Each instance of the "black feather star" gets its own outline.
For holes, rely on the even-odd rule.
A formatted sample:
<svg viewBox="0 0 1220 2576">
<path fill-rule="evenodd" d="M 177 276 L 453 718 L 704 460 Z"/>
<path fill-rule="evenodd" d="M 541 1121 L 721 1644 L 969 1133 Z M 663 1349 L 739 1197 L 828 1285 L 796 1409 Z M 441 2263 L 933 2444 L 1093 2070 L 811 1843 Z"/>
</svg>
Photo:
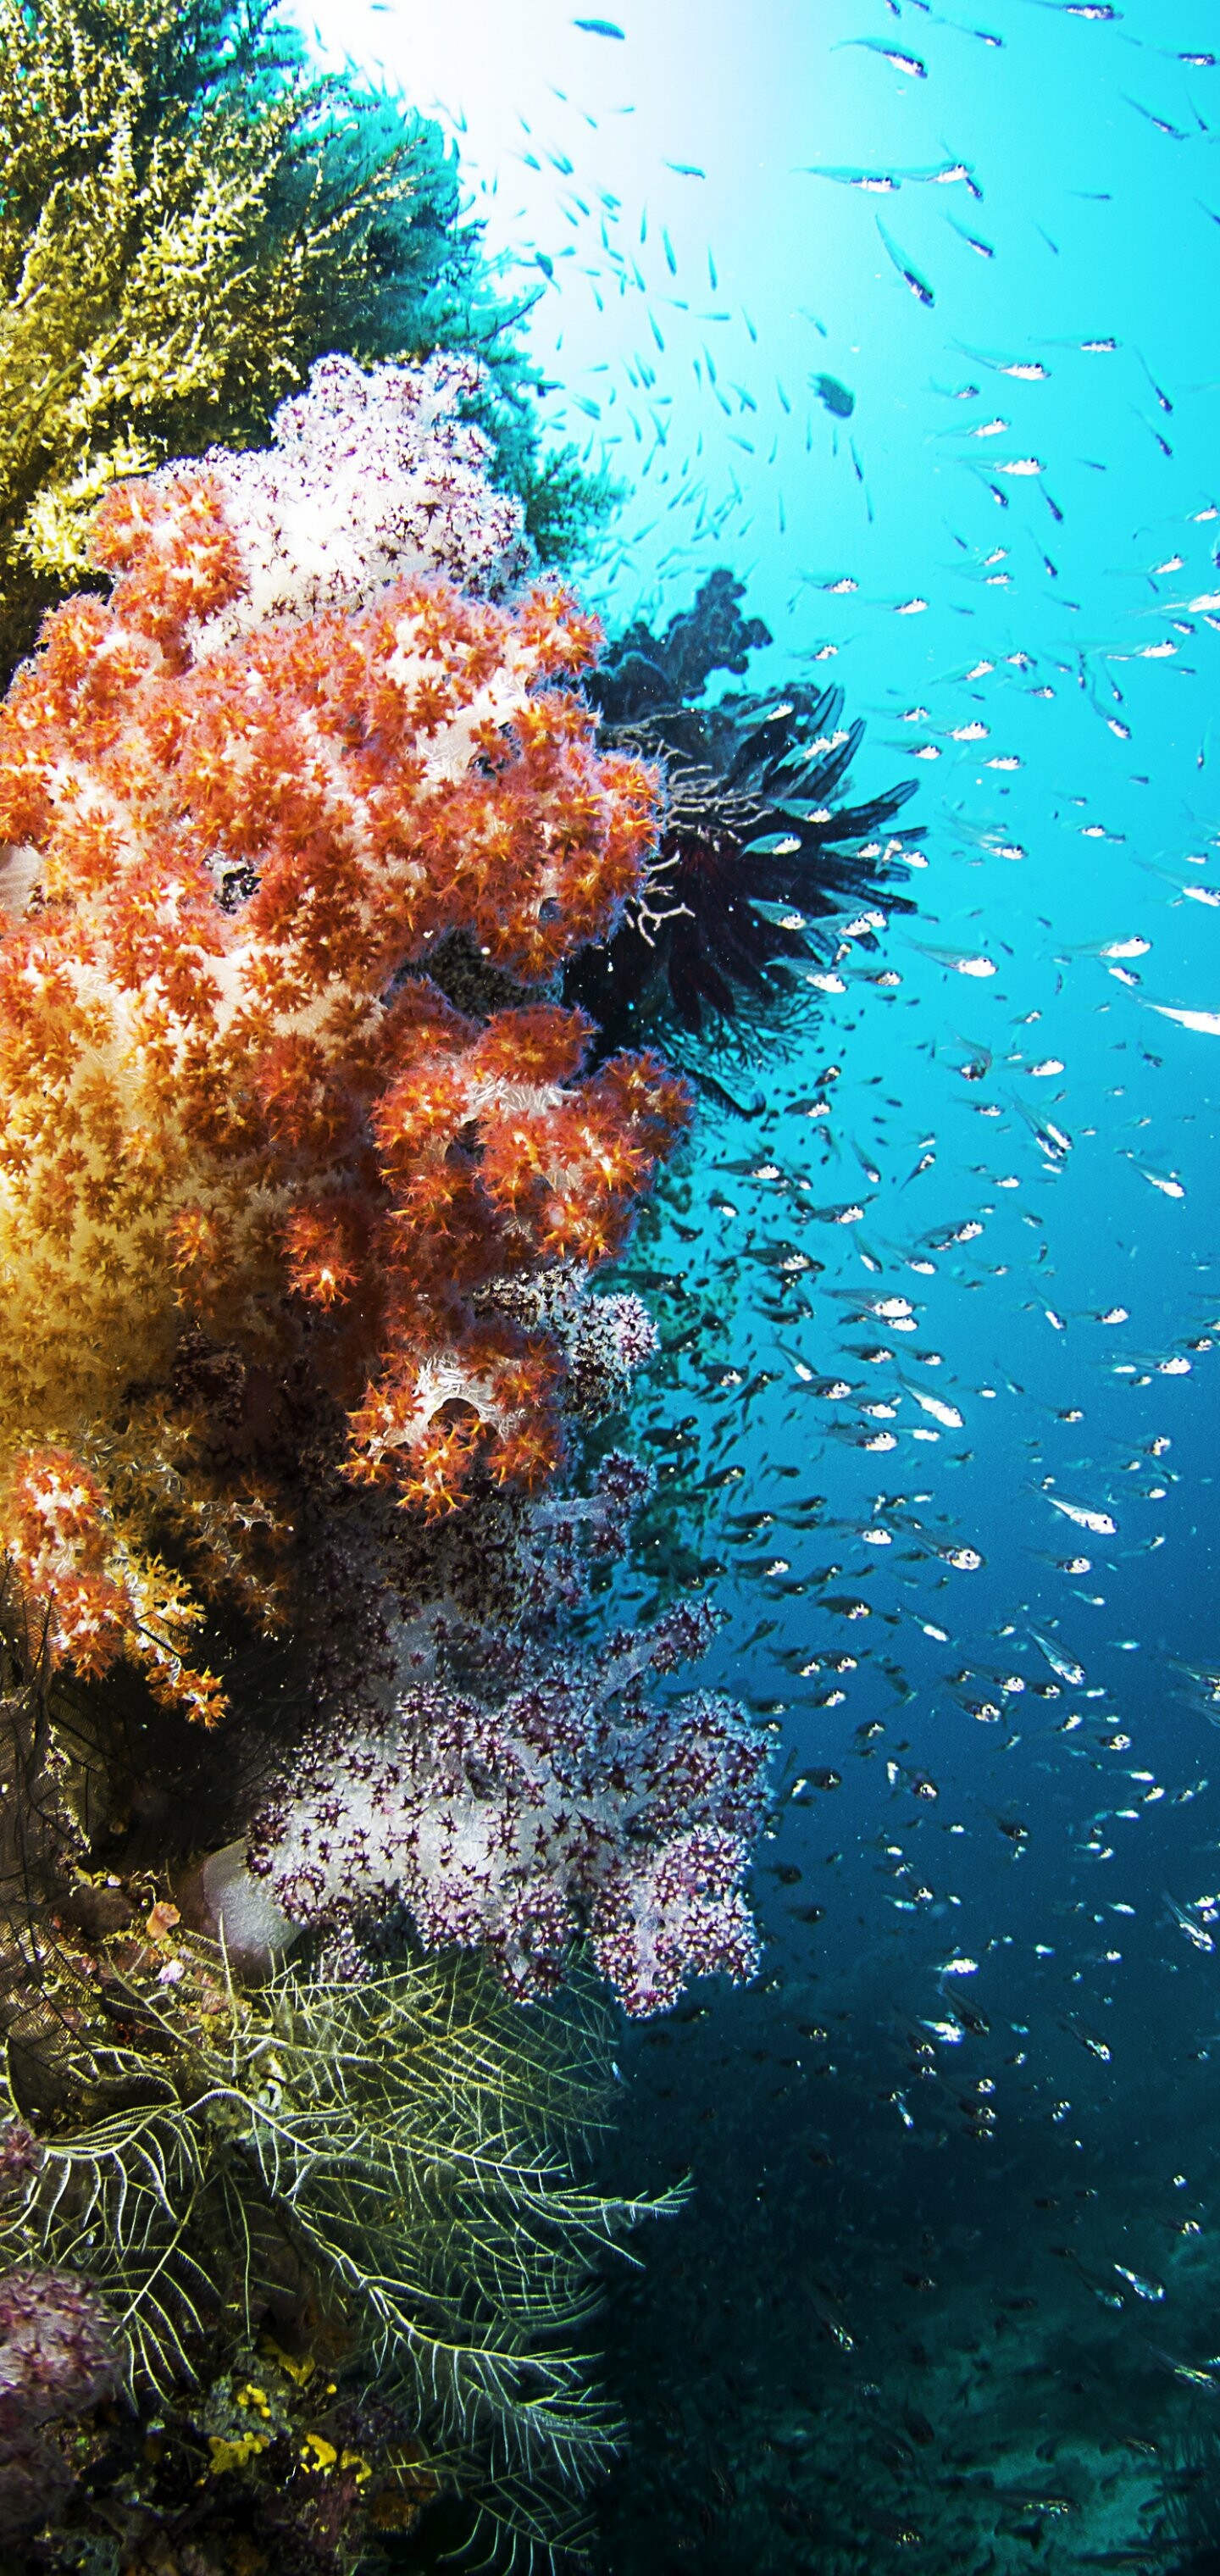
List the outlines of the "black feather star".
<svg viewBox="0 0 1220 2576">
<path fill-rule="evenodd" d="M 743 674 L 749 653 L 772 640 L 760 620 L 743 620 L 737 605 L 744 587 L 722 568 L 700 590 L 694 609 L 673 620 L 663 640 L 637 624 L 613 648 L 592 683 L 605 743 L 660 763 L 667 794 L 660 841 L 643 889 L 609 943 L 578 957 L 565 980 L 565 998 L 582 1003 L 599 1023 L 605 1047 L 618 1047 L 646 1022 L 743 1041 L 769 1033 L 812 988 L 803 978 L 839 946 L 847 908 L 872 912 L 852 942 L 873 941 L 891 911 L 914 909 L 890 880 L 919 831 L 896 837 L 887 830 L 916 788 L 912 779 L 858 805 L 833 801 L 843 792 L 864 731 L 861 721 L 842 728 L 843 691 L 803 687 L 697 704 L 713 668 Z"/>
</svg>

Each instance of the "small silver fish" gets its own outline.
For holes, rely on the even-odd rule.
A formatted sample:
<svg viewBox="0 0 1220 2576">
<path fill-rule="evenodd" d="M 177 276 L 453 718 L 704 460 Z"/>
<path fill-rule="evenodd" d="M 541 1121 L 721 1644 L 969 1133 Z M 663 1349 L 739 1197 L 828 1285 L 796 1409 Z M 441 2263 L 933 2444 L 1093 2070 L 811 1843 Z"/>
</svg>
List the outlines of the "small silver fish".
<svg viewBox="0 0 1220 2576">
<path fill-rule="evenodd" d="M 1030 1633 L 1051 1668 L 1059 1678 L 1073 1687 L 1078 1687 L 1086 1681 L 1085 1669 L 1069 1658 L 1038 1630 L 1031 1626 Z"/>
<path fill-rule="evenodd" d="M 1216 1943 L 1212 1936 L 1184 1909 L 1171 1897 L 1167 1895 L 1166 1901 L 1181 1930 L 1196 1948 L 1208 1954 L 1215 1953 Z"/>
<path fill-rule="evenodd" d="M 872 37 L 859 37 L 845 40 L 833 49 L 838 50 L 854 47 L 869 50 L 880 55 L 890 66 L 913 78 L 927 79 L 927 66 L 920 58 L 889 48 L 883 39 Z"/>
<path fill-rule="evenodd" d="M 956 1407 L 913 1386 L 908 1386 L 907 1391 L 919 1408 L 945 1427 L 955 1429 L 964 1428 L 964 1418 Z"/>
<path fill-rule="evenodd" d="M 1220 1012 L 1152 1004 L 1148 1006 L 1168 1019 L 1195 1033 L 1214 1035 L 1220 1035 Z"/>
<path fill-rule="evenodd" d="M 950 970 L 975 980 L 986 980 L 997 973 L 996 963 L 983 953 L 965 953 L 928 946 L 920 942 L 915 942 L 924 953 Z"/>
<path fill-rule="evenodd" d="M 1120 2264 L 1115 2263 L 1114 2268 L 1117 2274 L 1128 2283 L 1140 2299 L 1152 2303 L 1158 2303 L 1164 2300 L 1166 2293 L 1163 2285 L 1149 2280 Z"/>
<path fill-rule="evenodd" d="M 1187 1194 L 1183 1185 L 1173 1174 L 1164 1174 L 1138 1162 L 1133 1154 L 1128 1152 L 1126 1158 L 1130 1160 L 1134 1169 L 1163 1195 L 1174 1200 L 1183 1200 Z"/>
<path fill-rule="evenodd" d="M 1046 1493 L 1045 1498 L 1052 1507 L 1076 1524 L 1097 1535 L 1112 1536 L 1117 1535 L 1117 1526 L 1113 1518 L 1108 1513 L 1070 1502 L 1051 1493 Z"/>
<path fill-rule="evenodd" d="M 935 301 L 934 289 L 901 250 L 878 216 L 877 227 L 888 254 L 900 277 L 924 306 L 931 307 Z"/>
</svg>

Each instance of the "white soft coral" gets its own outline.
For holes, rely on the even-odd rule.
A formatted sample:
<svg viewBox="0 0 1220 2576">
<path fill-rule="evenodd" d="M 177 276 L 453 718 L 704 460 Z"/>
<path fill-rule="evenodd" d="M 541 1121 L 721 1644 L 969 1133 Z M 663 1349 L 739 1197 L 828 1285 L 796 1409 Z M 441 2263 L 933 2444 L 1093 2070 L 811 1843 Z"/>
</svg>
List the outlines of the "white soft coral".
<svg viewBox="0 0 1220 2576">
<path fill-rule="evenodd" d="M 428 572 L 443 573 L 465 590 L 501 597 L 529 572 L 532 558 L 520 502 L 494 489 L 488 477 L 490 442 L 459 408 L 478 392 L 483 376 L 474 361 L 438 354 L 419 367 L 382 365 L 365 372 L 349 357 L 334 353 L 315 362 L 306 391 L 284 402 L 273 417 L 271 446 L 239 452 L 213 447 L 202 462 L 221 489 L 226 521 L 236 536 L 248 587 L 241 598 L 194 625 L 190 641 L 199 660 L 256 627 L 367 606 L 390 582 Z M 161 481 L 189 470 L 181 460 L 161 468 Z"/>
</svg>

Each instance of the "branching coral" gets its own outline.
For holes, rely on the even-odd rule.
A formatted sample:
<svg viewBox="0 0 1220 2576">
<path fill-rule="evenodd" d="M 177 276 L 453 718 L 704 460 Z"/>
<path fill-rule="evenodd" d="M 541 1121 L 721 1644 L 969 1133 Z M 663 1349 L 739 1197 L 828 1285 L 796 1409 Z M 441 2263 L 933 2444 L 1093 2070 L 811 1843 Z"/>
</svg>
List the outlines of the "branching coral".
<svg viewBox="0 0 1220 2576">
<path fill-rule="evenodd" d="M 497 1480 L 535 1484 L 557 1461 L 564 1358 L 557 1336 L 496 1311 L 494 1287 L 559 1262 L 590 1270 L 621 1246 L 634 1202 L 685 1115 L 685 1093 L 653 1056 L 619 1057 L 581 1078 L 592 1028 L 581 1012 L 539 1000 L 476 1020 L 455 1010 L 422 970 L 455 931 L 524 988 L 545 983 L 583 943 L 606 934 L 636 885 L 655 830 L 655 780 L 635 759 L 595 751 L 592 714 L 559 678 L 587 662 L 597 632 L 563 593 L 538 588 L 509 612 L 420 575 L 395 582 L 360 609 L 291 617 L 192 659 L 190 635 L 244 598 L 242 549 L 219 480 L 200 470 L 116 487 L 100 510 L 94 547 L 114 594 L 57 611 L 0 713 L 0 835 L 10 843 L 9 892 L 29 903 L 0 941 L 0 1265 L 8 1325 L 0 1367 L 0 1536 L 51 1651 L 90 1674 L 122 1651 L 143 1663 L 164 1693 L 211 1714 L 216 1688 L 187 1658 L 198 1599 L 156 1551 L 170 1537 L 210 1593 L 228 1586 L 265 1618 L 275 1615 L 287 1511 L 277 1473 L 294 1444 L 290 1413 L 347 1410 L 346 1470 L 438 1515 L 453 1507 L 477 1459 Z M 244 1385 L 249 1467 L 243 1490 L 207 1472 L 206 1431 L 181 1356 L 200 1331 L 228 1351 Z"/>
<path fill-rule="evenodd" d="M 422 1965 L 355 1987 L 286 1971 L 255 1996 L 237 1995 L 216 1949 L 159 1927 L 152 1943 L 121 1942 L 105 1977 L 114 2034 L 77 2045 L 77 2080 L 96 2100 L 92 2118 L 42 2135 L 0 2222 L 0 2243 L 15 2256 L 88 2269 L 107 2305 L 130 2391 L 165 2392 L 200 2365 L 216 2332 L 251 2343 L 267 2310 L 292 2314 L 308 2284 L 329 2307 L 347 2383 L 361 2388 L 375 2375 L 386 2411 L 396 2395 L 437 2456 L 490 2515 L 545 2546 L 570 2533 L 576 2494 L 618 2429 L 589 2388 L 574 2339 L 592 2304 L 596 2257 L 658 2204 L 600 2197 L 572 2177 L 571 2144 L 601 2121 L 603 2037 L 593 2019 L 516 2014 L 491 1978 L 467 1963 Z M 335 2454 L 321 2391 L 313 2460 Z M 226 2466 L 242 2466 L 243 2446 L 212 2442 Z M 281 2473 L 301 2479 L 300 2459 L 288 2456 Z"/>
<path fill-rule="evenodd" d="M 384 1910 L 398 1897 L 429 1944 L 481 1944 L 515 1994 L 530 1998 L 559 1984 L 576 1931 L 588 1931 L 593 1959 L 631 2014 L 666 2009 L 692 1974 L 721 1972 L 746 1980 L 757 1965 L 757 1937 L 741 1891 L 748 1849 L 765 1813 L 765 1745 L 740 1712 L 708 1694 L 657 1713 L 642 1698 L 647 1682 L 707 1645 L 707 1617 L 682 1606 L 648 1632 L 613 1637 L 595 1665 L 567 1656 L 493 1709 L 439 1686 L 413 1688 L 383 1728 L 333 1727 L 306 1745 L 250 1836 L 250 1865 L 288 1917 L 299 1923 L 340 1923 Z"/>
</svg>

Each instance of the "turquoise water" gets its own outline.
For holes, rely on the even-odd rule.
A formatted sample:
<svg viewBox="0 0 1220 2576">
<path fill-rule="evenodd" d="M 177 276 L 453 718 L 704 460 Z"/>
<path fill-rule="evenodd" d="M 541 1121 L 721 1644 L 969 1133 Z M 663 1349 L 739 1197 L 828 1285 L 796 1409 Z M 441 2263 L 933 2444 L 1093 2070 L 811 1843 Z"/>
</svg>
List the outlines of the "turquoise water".
<svg viewBox="0 0 1220 2576">
<path fill-rule="evenodd" d="M 597 2564 L 622 2576 L 658 2571 L 1207 2569 L 1220 2565 L 1219 1949 L 1215 1559 L 1216 1084 L 1220 1063 L 1216 314 L 1220 307 L 1220 37 L 1204 0 L 1105 7 L 997 0 L 943 13 L 914 0 L 627 1 L 610 35 L 546 4 L 344 12 L 345 41 L 447 115 L 490 234 L 540 292 L 533 325 L 554 419 L 632 486 L 590 586 L 612 624 L 672 616 L 722 563 L 774 635 L 749 684 L 838 683 L 869 730 L 853 776 L 861 793 L 918 777 L 915 911 L 845 950 L 792 1048 L 704 1058 L 752 1116 L 703 1091 L 694 1141 L 635 1254 L 667 1339 L 632 1426 L 728 1614 L 712 1673 L 776 1728 L 781 1805 L 754 1877 L 767 1954 L 755 1989 L 702 1991 L 669 2022 L 624 2035 L 621 2157 L 633 2180 L 693 2168 L 697 2199 L 609 2307 L 610 2365 L 634 2438 L 601 2506 Z"/>
</svg>

